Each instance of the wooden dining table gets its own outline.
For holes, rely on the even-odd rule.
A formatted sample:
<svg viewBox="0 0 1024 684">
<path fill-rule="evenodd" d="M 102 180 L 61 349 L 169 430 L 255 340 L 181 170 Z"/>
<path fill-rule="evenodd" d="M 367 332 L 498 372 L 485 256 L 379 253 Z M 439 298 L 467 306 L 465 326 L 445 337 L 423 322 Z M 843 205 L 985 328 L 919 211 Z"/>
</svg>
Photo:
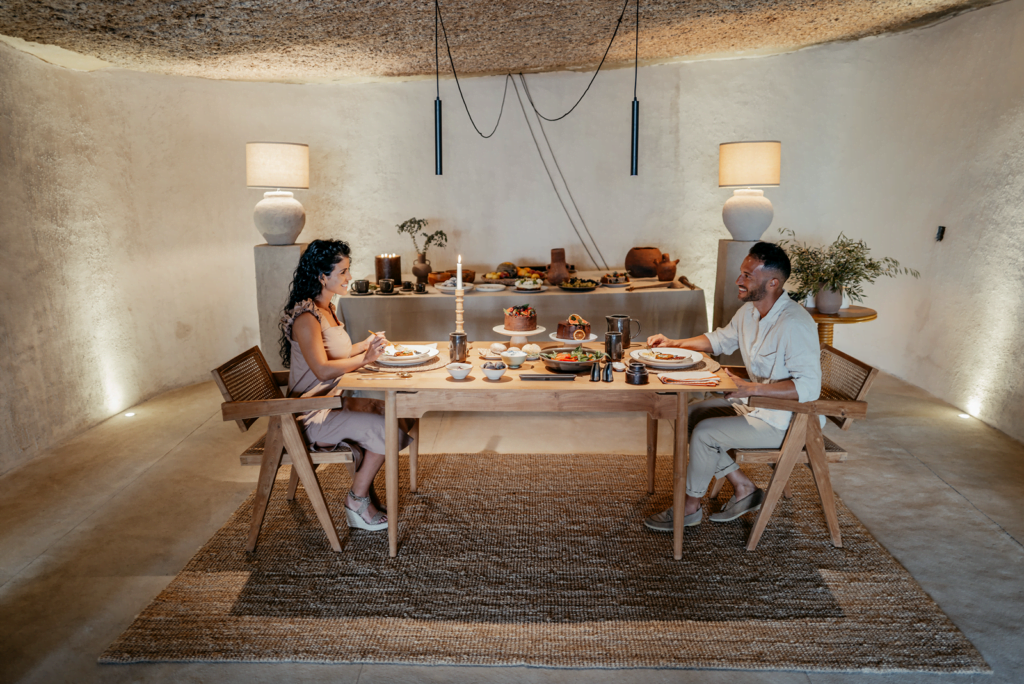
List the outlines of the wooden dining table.
<svg viewBox="0 0 1024 684">
<path fill-rule="evenodd" d="M 400 519 L 399 470 L 399 418 L 418 419 L 430 411 L 501 412 L 641 412 L 647 414 L 647 491 L 653 494 L 659 420 L 675 420 L 673 452 L 673 504 L 677 512 L 683 510 L 688 459 L 688 397 L 695 392 L 706 392 L 708 388 L 663 383 L 653 372 L 647 385 L 628 385 L 622 372 L 614 372 L 612 382 L 591 382 L 589 373 L 576 375 L 574 381 L 524 380 L 522 374 L 562 375 L 546 369 L 542 361 L 525 362 L 520 369 L 508 369 L 498 381 L 489 380 L 483 373 L 478 349 L 489 349 L 491 342 L 473 342 L 467 359 L 474 367 L 464 380 L 455 380 L 443 366 L 434 370 L 410 373 L 409 377 L 398 377 L 396 373 L 365 371 L 349 373 L 341 378 L 338 387 L 349 390 L 374 390 L 384 393 L 386 442 L 385 456 L 386 500 L 388 524 L 389 556 L 396 557 L 398 550 L 398 524 Z M 675 515 L 673 532 L 673 556 L 681 560 L 684 532 L 682 515 Z M 717 371 L 722 383 L 714 390 L 731 390 L 737 387 L 722 371 Z M 410 468 L 410 491 L 417 489 L 415 468 Z M 447 358 L 447 342 L 437 343 L 440 354 Z M 584 346 L 599 350 L 603 345 L 592 343 Z"/>
</svg>

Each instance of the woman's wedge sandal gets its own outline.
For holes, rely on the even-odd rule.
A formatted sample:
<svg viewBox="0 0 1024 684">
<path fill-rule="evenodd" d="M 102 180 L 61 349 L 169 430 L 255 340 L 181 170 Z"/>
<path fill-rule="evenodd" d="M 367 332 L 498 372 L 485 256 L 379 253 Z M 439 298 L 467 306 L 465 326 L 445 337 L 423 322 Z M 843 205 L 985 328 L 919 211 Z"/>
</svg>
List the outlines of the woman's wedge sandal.
<svg viewBox="0 0 1024 684">
<path fill-rule="evenodd" d="M 354 510 L 348 507 L 346 500 L 345 507 L 347 521 L 350 528 L 357 528 L 372 531 L 378 531 L 386 529 L 388 525 L 385 515 L 379 511 L 374 514 L 370 521 L 366 521 L 363 517 L 371 502 L 370 496 L 362 497 L 356 495 L 350 490 L 347 495 L 359 503 L 358 508 Z"/>
</svg>

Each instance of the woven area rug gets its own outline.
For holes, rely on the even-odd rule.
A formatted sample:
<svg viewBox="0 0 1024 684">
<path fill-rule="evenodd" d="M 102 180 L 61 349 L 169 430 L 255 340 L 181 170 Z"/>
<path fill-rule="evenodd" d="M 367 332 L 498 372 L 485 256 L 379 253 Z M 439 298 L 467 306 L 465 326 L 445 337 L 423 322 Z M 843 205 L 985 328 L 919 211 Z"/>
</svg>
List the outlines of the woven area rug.
<svg viewBox="0 0 1024 684">
<path fill-rule="evenodd" d="M 979 653 L 899 563 L 884 550 L 840 501 L 838 512 L 845 548 L 832 548 L 808 470 L 799 466 L 791 482 L 795 498 L 781 501 L 755 553 L 743 549 L 753 515 L 725 525 L 707 522 L 686 532 L 683 561 L 672 560 L 671 536 L 645 530 L 642 518 L 670 505 L 670 457 L 659 458 L 658 494 L 646 495 L 646 458 L 638 455 L 421 454 L 419 494 L 408 494 L 407 471 L 402 472 L 403 505 L 398 558 L 388 559 L 386 534 L 347 530 L 341 502 L 350 480 L 344 467 L 326 466 L 318 472 L 342 537 L 343 553 L 333 554 L 302 489 L 294 502 L 285 501 L 285 481 L 277 482 L 256 553 L 244 552 L 252 501 L 245 503 L 99 660 L 105 663 L 171 661 L 320 662 L 521 665 L 557 667 L 650 667 L 870 671 L 989 672 Z M 771 471 L 754 465 L 746 471 L 763 487 Z M 727 484 L 712 511 L 732 496 Z"/>
</svg>

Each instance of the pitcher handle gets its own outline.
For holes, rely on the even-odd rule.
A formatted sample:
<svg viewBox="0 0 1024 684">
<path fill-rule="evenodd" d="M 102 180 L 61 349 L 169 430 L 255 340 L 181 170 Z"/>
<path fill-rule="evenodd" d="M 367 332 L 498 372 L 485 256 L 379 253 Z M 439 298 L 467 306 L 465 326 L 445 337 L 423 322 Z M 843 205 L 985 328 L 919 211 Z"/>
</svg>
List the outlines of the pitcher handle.
<svg viewBox="0 0 1024 684">
<path fill-rule="evenodd" d="M 630 328 L 632 328 L 632 324 L 636 322 L 637 328 L 636 333 L 630 333 L 630 339 L 638 339 L 639 335 L 642 330 L 642 327 L 640 321 L 636 319 L 630 319 Z"/>
</svg>

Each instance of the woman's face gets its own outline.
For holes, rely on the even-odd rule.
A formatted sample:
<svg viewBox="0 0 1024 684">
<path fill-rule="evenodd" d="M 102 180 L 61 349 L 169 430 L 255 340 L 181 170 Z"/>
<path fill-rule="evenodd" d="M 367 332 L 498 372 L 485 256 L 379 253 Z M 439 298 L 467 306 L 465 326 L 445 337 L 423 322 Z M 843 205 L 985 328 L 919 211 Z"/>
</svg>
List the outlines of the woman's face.
<svg viewBox="0 0 1024 684">
<path fill-rule="evenodd" d="M 346 294 L 350 280 L 351 282 L 350 263 L 350 257 L 343 257 L 334 267 L 330 274 L 321 277 L 321 281 L 325 290 L 335 294 Z"/>
</svg>

